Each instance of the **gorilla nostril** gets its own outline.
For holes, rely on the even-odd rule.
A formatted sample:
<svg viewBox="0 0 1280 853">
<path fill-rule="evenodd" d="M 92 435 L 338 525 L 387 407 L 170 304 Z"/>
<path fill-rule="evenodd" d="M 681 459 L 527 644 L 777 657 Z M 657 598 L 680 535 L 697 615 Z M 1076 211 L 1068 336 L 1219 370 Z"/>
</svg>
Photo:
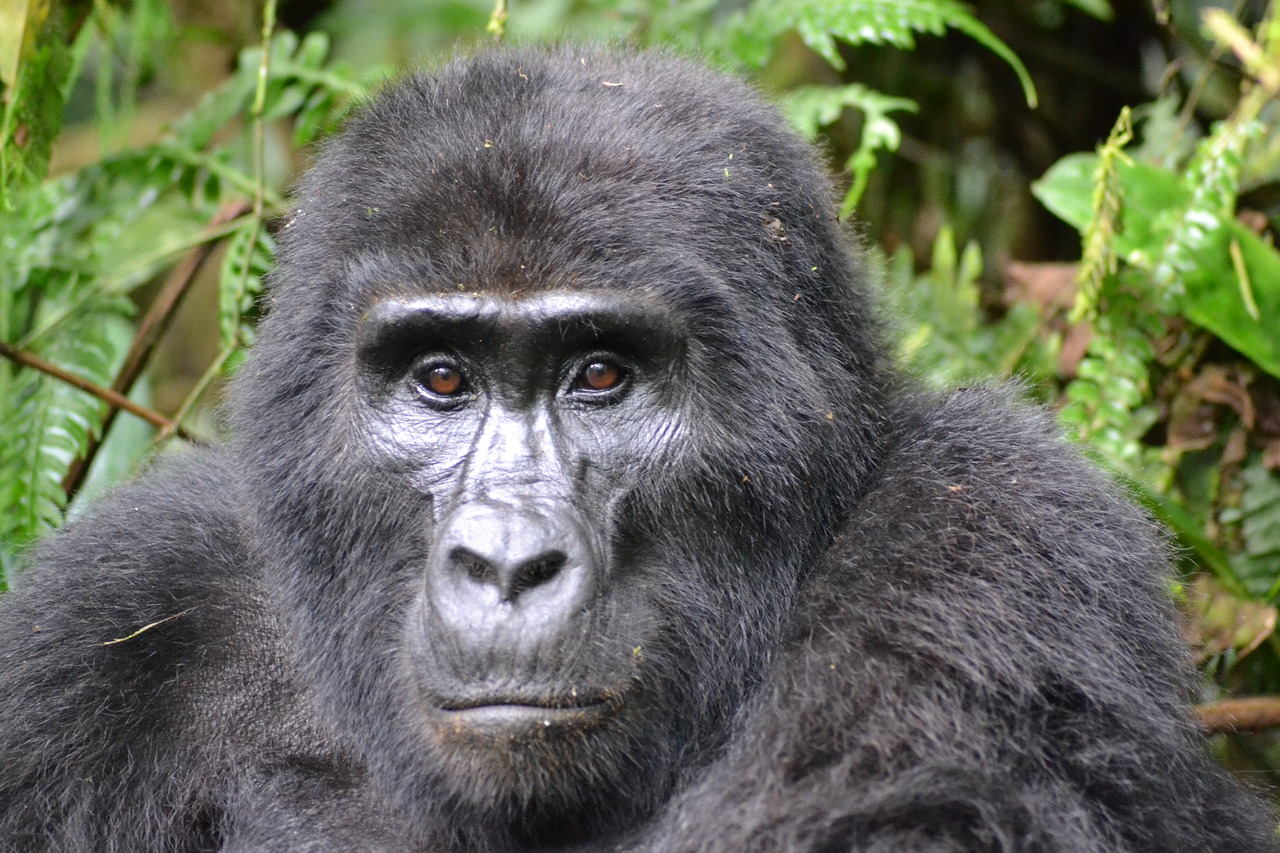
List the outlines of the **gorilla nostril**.
<svg viewBox="0 0 1280 853">
<path fill-rule="evenodd" d="M 553 551 L 538 557 L 515 568 L 506 587 L 504 600 L 512 600 L 527 590 L 549 582 L 558 575 L 567 562 L 567 555 L 560 551 Z"/>
<path fill-rule="evenodd" d="M 494 565 L 489 561 L 465 548 L 459 547 L 452 550 L 449 555 L 449 561 L 456 570 L 466 575 L 468 579 L 478 584 L 498 585 L 498 574 Z"/>
<path fill-rule="evenodd" d="M 449 552 L 448 561 L 456 576 L 464 576 L 473 584 L 496 587 L 499 591 L 501 600 L 511 602 L 530 589 L 546 584 L 558 576 L 569 560 L 565 552 L 558 550 L 549 551 L 531 559 L 508 559 L 501 556 L 484 556 L 464 547 L 456 547 Z"/>
</svg>

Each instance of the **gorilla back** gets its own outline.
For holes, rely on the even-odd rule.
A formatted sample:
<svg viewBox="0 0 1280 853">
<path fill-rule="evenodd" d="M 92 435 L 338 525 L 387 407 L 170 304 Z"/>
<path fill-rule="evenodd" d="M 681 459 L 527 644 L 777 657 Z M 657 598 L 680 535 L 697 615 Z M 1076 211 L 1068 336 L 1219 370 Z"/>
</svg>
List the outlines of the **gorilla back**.
<svg viewBox="0 0 1280 853">
<path fill-rule="evenodd" d="M 926 395 L 894 374 L 815 157 L 743 86 L 671 57 L 567 51 L 495 52 L 404 80 L 375 98 L 319 155 L 282 234 L 269 314 L 234 390 L 231 447 L 181 454 L 45 542 L 0 613 L 0 838 L 21 850 L 773 850 L 1234 851 L 1274 849 L 1269 813 L 1208 761 L 1186 711 L 1191 677 L 1164 592 L 1166 557 L 1157 531 L 1060 441 L 1043 415 L 1018 408 L 995 390 Z"/>
</svg>

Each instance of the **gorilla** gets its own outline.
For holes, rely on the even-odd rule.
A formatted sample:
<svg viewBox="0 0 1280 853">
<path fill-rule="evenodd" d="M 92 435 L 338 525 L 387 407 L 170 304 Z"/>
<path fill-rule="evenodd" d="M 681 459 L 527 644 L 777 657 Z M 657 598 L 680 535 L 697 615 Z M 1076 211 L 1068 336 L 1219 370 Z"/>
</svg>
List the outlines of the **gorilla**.
<svg viewBox="0 0 1280 853">
<path fill-rule="evenodd" d="M 1270 811 L 1212 764 L 1187 711 L 1193 679 L 1168 597 L 1168 557 L 1159 531 L 1057 436 L 1050 419 L 991 387 L 932 394 L 888 363 L 884 335 L 819 161 L 746 86 L 666 55 L 567 48 L 486 53 L 388 87 L 319 152 L 281 234 L 268 317 L 231 394 L 229 447 L 179 452 L 39 546 L 0 615 L 0 845 L 20 851 L 1275 851 Z"/>
</svg>

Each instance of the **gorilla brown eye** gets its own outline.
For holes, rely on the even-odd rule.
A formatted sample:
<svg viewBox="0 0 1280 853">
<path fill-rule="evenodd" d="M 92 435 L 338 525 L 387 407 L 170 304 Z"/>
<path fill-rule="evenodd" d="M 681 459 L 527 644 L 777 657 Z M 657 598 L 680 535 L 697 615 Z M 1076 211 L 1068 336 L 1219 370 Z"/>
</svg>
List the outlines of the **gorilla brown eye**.
<svg viewBox="0 0 1280 853">
<path fill-rule="evenodd" d="M 609 390 L 618 386 L 623 377 L 622 369 L 614 362 L 603 360 L 591 362 L 580 371 L 576 386 L 579 390 L 600 392 Z"/>
<path fill-rule="evenodd" d="M 432 394 L 441 397 L 454 397 L 464 390 L 464 384 L 462 372 L 451 364 L 439 363 L 430 367 L 421 381 L 421 387 Z"/>
</svg>

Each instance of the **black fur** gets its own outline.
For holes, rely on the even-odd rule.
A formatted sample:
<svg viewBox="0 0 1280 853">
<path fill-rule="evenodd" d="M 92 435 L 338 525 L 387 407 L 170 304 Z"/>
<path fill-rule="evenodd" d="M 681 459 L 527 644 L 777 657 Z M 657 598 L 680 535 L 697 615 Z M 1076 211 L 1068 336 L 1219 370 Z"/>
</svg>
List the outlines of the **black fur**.
<svg viewBox="0 0 1280 853">
<path fill-rule="evenodd" d="M 1273 817 L 1209 761 L 1186 711 L 1192 677 L 1166 594 L 1167 557 L 1158 532 L 1060 440 L 1046 418 L 986 389 L 936 398 L 895 375 L 815 158 L 747 88 L 671 58 L 565 50 L 493 53 L 399 83 L 374 101 L 322 153 L 283 232 L 270 313 L 236 387 L 231 448 L 183 453 L 108 499 L 38 549 L 18 589 L 0 600 L 0 847 L 17 850 L 506 850 L 555 847 L 660 851 L 1274 851 Z M 483 662 L 483 667 L 544 685 L 630 673 L 612 717 L 571 737 L 512 735 L 486 750 L 439 736 L 411 665 L 422 569 L 449 496 L 424 482 L 476 459 L 431 459 L 424 474 L 387 449 L 417 424 L 396 420 L 392 441 L 374 431 L 356 339 L 376 304 L 474 291 L 519 308 L 540 293 L 619 294 L 678 318 L 687 338 L 669 387 L 669 429 L 625 439 L 639 461 L 572 500 L 598 522 L 605 541 L 599 595 L 586 609 L 587 640 Z M 461 666 L 463 636 L 434 649 L 423 652 L 436 675 Z"/>
</svg>

